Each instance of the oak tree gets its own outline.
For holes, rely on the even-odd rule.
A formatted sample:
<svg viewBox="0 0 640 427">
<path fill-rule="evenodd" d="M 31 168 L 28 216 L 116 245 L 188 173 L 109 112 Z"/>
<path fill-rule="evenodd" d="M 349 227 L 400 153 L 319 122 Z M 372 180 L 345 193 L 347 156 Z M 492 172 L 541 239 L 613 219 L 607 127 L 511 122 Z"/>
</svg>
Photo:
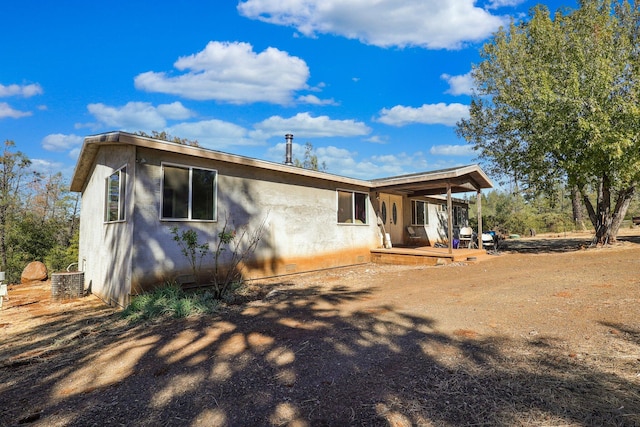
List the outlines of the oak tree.
<svg viewBox="0 0 640 427">
<path fill-rule="evenodd" d="M 457 133 L 473 145 L 492 173 L 506 176 L 538 192 L 549 191 L 560 184 L 579 190 L 595 231 L 594 243 L 603 244 L 614 241 L 640 179 L 640 14 L 638 5 L 621 0 L 580 0 L 578 9 L 564 9 L 552 15 L 545 6 L 536 6 L 526 19 L 499 30 L 481 50 L 481 62 L 471 71 L 475 82 L 469 117 L 458 122 Z"/>
</svg>

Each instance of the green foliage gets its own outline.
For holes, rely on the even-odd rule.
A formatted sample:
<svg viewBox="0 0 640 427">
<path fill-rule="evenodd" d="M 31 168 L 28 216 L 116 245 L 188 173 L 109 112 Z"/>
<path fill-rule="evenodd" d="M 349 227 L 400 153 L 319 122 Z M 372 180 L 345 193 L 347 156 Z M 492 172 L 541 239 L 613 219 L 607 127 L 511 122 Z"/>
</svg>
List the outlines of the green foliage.
<svg viewBox="0 0 640 427">
<path fill-rule="evenodd" d="M 151 292 L 132 297 L 130 305 L 122 312 L 122 317 L 131 322 L 137 322 L 155 319 L 163 317 L 183 318 L 199 314 L 208 314 L 215 313 L 219 309 L 220 301 L 214 297 L 213 293 L 207 290 L 184 291 L 180 286 L 173 282 L 167 282 L 164 286 L 157 288 Z"/>
<path fill-rule="evenodd" d="M 31 213 L 27 213 L 20 218 L 14 219 L 14 225 L 10 231 L 8 238 L 8 242 L 11 247 L 17 248 L 22 252 L 26 254 L 34 261 L 43 261 L 51 249 L 56 246 L 55 225 L 50 222 L 41 220 Z"/>
<path fill-rule="evenodd" d="M 26 264 L 32 261 L 44 261 L 50 271 L 60 271 L 73 262 L 77 262 L 77 240 L 74 249 L 70 251 L 72 236 L 77 233 L 78 215 L 77 217 L 78 197 L 71 195 L 63 181 L 62 174 L 58 173 L 47 176 L 32 170 L 30 161 L 21 151 L 15 151 L 14 141 L 6 141 L 0 160 L 0 265 L 0 270 L 5 271 L 9 283 L 17 283 Z"/>
<path fill-rule="evenodd" d="M 253 252 L 261 237 L 263 225 L 254 233 L 249 233 L 246 227 L 240 228 L 240 232 L 230 226 L 228 216 L 217 234 L 218 239 L 212 251 L 207 242 L 201 243 L 196 232 L 192 230 L 186 230 L 180 231 L 177 227 L 173 227 L 171 231 L 173 238 L 178 244 L 183 254 L 189 262 L 197 284 L 200 284 L 201 268 L 203 260 L 210 251 L 213 257 L 213 272 L 210 283 L 206 284 L 216 299 L 226 298 L 229 294 L 234 292 L 242 283 L 242 264 Z"/>
<path fill-rule="evenodd" d="M 313 145 L 309 142 L 305 143 L 305 148 L 304 159 L 301 161 L 296 158 L 293 160 L 294 166 L 306 169 L 318 171 L 326 171 L 327 167 L 325 162 L 319 163 L 317 155 L 313 153 Z"/>
<path fill-rule="evenodd" d="M 571 203 L 564 195 L 560 188 L 555 194 L 555 199 L 544 194 L 526 198 L 519 193 L 493 190 L 482 196 L 483 229 L 487 230 L 491 229 L 498 230 L 504 233 L 528 235 L 532 229 L 538 232 L 563 232 L 573 230 L 575 226 L 572 220 Z M 476 200 L 474 196 L 470 200 L 470 211 L 476 211 Z M 472 216 L 469 223 L 473 228 L 477 230 L 477 219 Z"/>
<path fill-rule="evenodd" d="M 527 20 L 513 23 L 495 34 L 481 51 L 482 61 L 471 71 L 477 87 L 470 108 L 470 118 L 460 121 L 457 131 L 478 150 L 480 159 L 486 162 L 490 172 L 537 193 L 551 194 L 558 185 L 576 186 L 580 192 L 600 242 L 615 234 L 640 179 L 640 53 L 638 49 L 640 8 L 626 1 L 581 0 L 579 9 L 556 13 L 552 18 L 546 6 L 536 6 Z"/>
</svg>

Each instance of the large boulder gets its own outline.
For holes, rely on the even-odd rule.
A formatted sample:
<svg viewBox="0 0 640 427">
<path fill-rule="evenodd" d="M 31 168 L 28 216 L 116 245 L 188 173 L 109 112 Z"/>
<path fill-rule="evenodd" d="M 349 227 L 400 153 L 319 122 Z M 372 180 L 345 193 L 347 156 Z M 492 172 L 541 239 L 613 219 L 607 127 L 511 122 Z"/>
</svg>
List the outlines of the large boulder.
<svg viewBox="0 0 640 427">
<path fill-rule="evenodd" d="M 21 283 L 28 283 L 38 281 L 43 281 L 47 280 L 48 276 L 48 272 L 47 268 L 43 262 L 35 261 L 28 264 L 24 269 L 21 276 Z"/>
</svg>

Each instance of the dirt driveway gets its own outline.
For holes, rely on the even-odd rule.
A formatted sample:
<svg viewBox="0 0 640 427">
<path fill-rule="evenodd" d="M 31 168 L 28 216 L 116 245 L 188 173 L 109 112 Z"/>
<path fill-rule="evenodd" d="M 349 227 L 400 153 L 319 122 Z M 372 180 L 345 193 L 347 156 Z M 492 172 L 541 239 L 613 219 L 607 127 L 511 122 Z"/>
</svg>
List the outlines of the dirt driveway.
<svg viewBox="0 0 640 427">
<path fill-rule="evenodd" d="M 69 426 L 107 425 L 178 426 L 472 426 L 640 426 L 640 229 L 624 230 L 620 244 L 604 249 L 584 249 L 588 235 L 573 235 L 509 241 L 502 253 L 475 264 L 431 267 L 408 267 L 371 265 L 299 275 L 261 284 L 265 297 L 214 316 L 170 319 L 133 326 L 122 321 L 117 313 L 92 296 L 67 302 L 50 301 L 48 284 L 13 286 L 0 315 L 0 425 Z"/>
</svg>

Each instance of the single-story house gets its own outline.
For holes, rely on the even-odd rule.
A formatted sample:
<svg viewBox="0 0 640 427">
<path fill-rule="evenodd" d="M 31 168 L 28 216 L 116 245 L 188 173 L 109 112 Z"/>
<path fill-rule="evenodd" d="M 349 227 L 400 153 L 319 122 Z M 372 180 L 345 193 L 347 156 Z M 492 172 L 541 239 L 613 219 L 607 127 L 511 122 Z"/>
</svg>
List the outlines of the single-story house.
<svg viewBox="0 0 640 427">
<path fill-rule="evenodd" d="M 81 194 L 79 269 L 84 272 L 85 286 L 110 304 L 128 305 L 130 297 L 158 284 L 192 272 L 191 266 L 174 239 L 173 228 L 196 231 L 199 242 L 208 242 L 214 249 L 223 226 L 261 231 L 260 241 L 243 267 L 244 276 L 250 279 L 365 263 L 371 259 L 371 249 L 384 247 L 386 236 L 393 246 L 409 243 L 407 226 L 413 226 L 423 238 L 422 244 L 434 244 L 439 241 L 451 243 L 458 228 L 465 225 L 468 219 L 468 203 L 452 197 L 452 193 L 470 192 L 492 187 L 492 183 L 479 166 L 475 165 L 381 179 L 361 180 L 293 166 L 291 160 L 291 136 L 287 134 L 287 150 L 285 163 L 270 162 L 141 136 L 124 132 L 111 132 L 86 137 L 72 179 L 71 190 Z"/>
</svg>

